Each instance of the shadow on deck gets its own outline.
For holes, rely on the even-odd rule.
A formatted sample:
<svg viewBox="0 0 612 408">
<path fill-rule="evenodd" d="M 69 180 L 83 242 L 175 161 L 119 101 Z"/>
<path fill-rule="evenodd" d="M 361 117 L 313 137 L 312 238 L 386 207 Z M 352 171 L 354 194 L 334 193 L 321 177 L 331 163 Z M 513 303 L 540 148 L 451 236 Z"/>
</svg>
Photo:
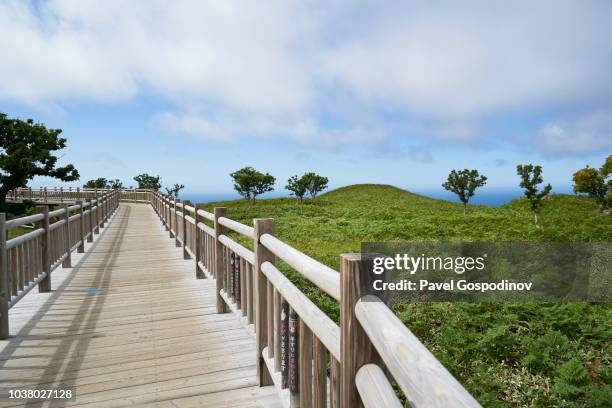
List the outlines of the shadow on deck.
<svg viewBox="0 0 612 408">
<path fill-rule="evenodd" d="M 215 308 L 214 283 L 210 279 L 196 280 L 193 261 L 183 259 L 182 250 L 173 245 L 150 206 L 141 204 L 121 204 L 112 220 L 85 253 L 73 257 L 74 268 L 55 270 L 52 275 L 53 292 L 40 294 L 35 291 L 27 296 L 11 310 L 11 338 L 0 342 L 0 389 L 72 389 L 77 399 L 69 401 L 54 401 L 51 406 L 121 407 L 125 406 L 188 407 L 195 406 L 218 407 L 244 407 L 277 404 L 273 387 L 258 388 L 255 364 L 255 342 L 233 313 L 217 314 Z M 15 401 L 1 399 L 0 406 L 50 406 L 34 401 Z"/>
</svg>

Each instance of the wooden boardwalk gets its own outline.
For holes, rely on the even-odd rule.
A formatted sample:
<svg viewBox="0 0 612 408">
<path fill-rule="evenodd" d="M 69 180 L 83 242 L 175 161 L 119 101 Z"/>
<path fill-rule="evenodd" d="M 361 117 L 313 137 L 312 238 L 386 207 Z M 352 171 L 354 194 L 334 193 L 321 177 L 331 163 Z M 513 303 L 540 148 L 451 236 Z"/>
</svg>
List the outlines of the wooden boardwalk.
<svg viewBox="0 0 612 408">
<path fill-rule="evenodd" d="M 93 245 L 88 243 L 85 254 L 73 254 L 73 268 L 55 270 L 52 275 L 53 293 L 31 292 L 10 311 L 11 338 L 0 342 L 0 388 L 30 389 L 37 388 L 57 389 L 70 388 L 76 392 L 76 400 L 49 403 L 0 400 L 0 406 L 61 406 L 112 407 L 131 406 L 154 407 L 230 407 L 277 406 L 277 394 L 273 387 L 258 387 L 255 362 L 255 341 L 233 313 L 217 314 L 215 308 L 215 289 L 213 279 L 195 280 L 194 260 L 183 260 L 182 248 L 176 248 L 151 207 L 143 204 L 122 204 Z"/>
</svg>

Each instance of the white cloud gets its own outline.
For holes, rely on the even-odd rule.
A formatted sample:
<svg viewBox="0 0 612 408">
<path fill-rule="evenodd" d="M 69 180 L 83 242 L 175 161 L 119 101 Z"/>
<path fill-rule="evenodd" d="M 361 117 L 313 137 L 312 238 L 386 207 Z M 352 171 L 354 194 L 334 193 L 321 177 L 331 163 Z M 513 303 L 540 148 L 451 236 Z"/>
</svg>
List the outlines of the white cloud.
<svg viewBox="0 0 612 408">
<path fill-rule="evenodd" d="M 608 151 L 612 150 L 612 112 L 597 112 L 595 113 L 579 117 L 572 121 L 556 123 L 556 122 L 546 124 L 540 128 L 537 134 L 536 143 L 545 154 L 556 156 L 576 156 L 592 154 L 602 151 Z"/>
<path fill-rule="evenodd" d="M 578 134 L 563 112 L 611 106 L 612 39 L 612 5 L 607 2 L 495 2 L 471 3 L 391 2 L 382 7 L 366 2 L 267 1 L 184 1 L 54 0 L 43 2 L 10 0 L 0 3 L 0 100 L 42 104 L 76 100 L 114 101 L 140 97 L 159 97 L 176 104 L 176 113 L 159 114 L 154 122 L 166 130 L 218 140 L 230 140 L 240 137 L 265 137 L 266 132 L 303 143 L 325 146 L 381 139 L 393 120 L 381 115 L 375 127 L 362 116 L 334 118 L 338 111 L 367 112 L 392 112 L 410 130 L 409 135 L 470 144 L 485 138 L 501 138 L 483 131 L 482 123 L 495 116 L 511 113 L 529 117 L 558 117 L 560 129 L 542 128 L 537 146 L 547 152 L 565 152 L 578 136 L 591 146 L 607 147 L 605 133 L 589 131 Z M 322 124 L 344 121 L 339 127 Z"/>
<path fill-rule="evenodd" d="M 0 98 L 21 100 L 32 103 L 73 98 L 111 100 L 128 98 L 145 89 L 185 104 L 195 100 L 219 103 L 233 109 L 261 112 L 289 112 L 302 109 L 308 105 L 310 97 L 306 74 L 301 64 L 300 49 L 291 48 L 301 31 L 292 14 L 296 9 L 276 0 L 264 8 L 253 2 L 145 1 L 85 1 L 55 0 L 39 4 L 40 10 L 24 1 L 11 1 L 0 4 L 0 46 L 3 62 L 0 66 Z"/>
<path fill-rule="evenodd" d="M 441 7 L 429 3 L 414 5 L 399 9 L 389 8 L 388 12 L 361 25 L 359 34 L 348 37 L 326 52 L 325 64 L 328 77 L 342 84 L 352 93 L 363 100 L 383 103 L 429 117 L 466 117 L 513 110 L 539 109 L 610 96 L 612 85 L 606 78 L 612 69 L 610 46 L 612 9 L 609 3 L 562 2 L 486 3 L 469 5 L 463 2 L 452 2 Z"/>
<path fill-rule="evenodd" d="M 384 134 L 376 129 L 371 129 L 354 127 L 333 129 L 321 127 L 316 120 L 308 118 L 277 118 L 273 120 L 269 118 L 260 116 L 224 116 L 220 118 L 209 118 L 201 114 L 191 114 L 179 115 L 167 112 L 156 116 L 153 120 L 153 125 L 158 126 L 166 132 L 174 134 L 182 134 L 201 139 L 225 142 L 233 141 L 248 136 L 262 138 L 279 137 L 288 139 L 302 144 L 333 149 L 353 143 L 363 143 L 368 144 L 384 141 Z"/>
</svg>

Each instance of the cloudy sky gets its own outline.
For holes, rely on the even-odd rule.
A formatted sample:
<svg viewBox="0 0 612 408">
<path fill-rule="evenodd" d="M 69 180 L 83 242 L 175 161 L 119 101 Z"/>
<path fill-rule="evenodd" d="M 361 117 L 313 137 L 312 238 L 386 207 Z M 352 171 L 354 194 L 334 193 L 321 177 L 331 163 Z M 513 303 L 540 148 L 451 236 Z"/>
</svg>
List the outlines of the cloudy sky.
<svg viewBox="0 0 612 408">
<path fill-rule="evenodd" d="M 545 177 L 559 192 L 568 189 L 573 171 L 587 164 L 598 167 L 612 150 L 612 1 L 473 2 L 311 1 L 100 1 L 88 0 L 24 1 L 0 0 L 0 110 L 13 117 L 32 118 L 64 131 L 68 144 L 61 161 L 75 163 L 84 180 L 101 176 L 122 179 L 127 186 L 138 172 L 161 174 L 165 184 L 182 182 L 190 193 L 223 193 L 232 191 L 228 173 L 247 164 L 276 175 L 281 190 L 290 175 L 313 170 L 330 177 L 332 187 L 361 182 L 387 183 L 418 191 L 437 191 L 451 168 L 477 168 L 489 177 L 489 189 L 516 186 L 516 163 L 542 163 Z M 50 183 L 36 179 L 35 185 Z"/>
</svg>

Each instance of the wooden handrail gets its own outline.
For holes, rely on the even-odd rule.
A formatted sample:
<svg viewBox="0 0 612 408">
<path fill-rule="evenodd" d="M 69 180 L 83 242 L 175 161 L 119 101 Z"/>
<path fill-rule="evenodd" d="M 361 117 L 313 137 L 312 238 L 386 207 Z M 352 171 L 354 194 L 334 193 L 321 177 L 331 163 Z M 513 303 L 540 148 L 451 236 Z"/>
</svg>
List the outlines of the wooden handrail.
<svg viewBox="0 0 612 408">
<path fill-rule="evenodd" d="M 74 191 L 61 189 L 50 192 L 45 188 L 38 190 L 45 199 L 50 195 L 57 195 L 63 204 L 62 208 L 50 212 L 47 206 L 43 205 L 36 207 L 39 213 L 7 221 L 4 213 L 0 214 L 0 250 L 0 338 L 8 338 L 8 310 L 27 294 L 32 289 L 37 285 L 41 293 L 51 291 L 51 272 L 60 265 L 66 268 L 71 268 L 71 251 L 84 247 L 84 240 L 91 242 L 94 232 L 98 231 L 115 211 L 119 202 L 119 193 L 115 190 L 107 190 L 98 195 L 94 205 L 90 202 L 84 205 L 80 203 L 73 205 L 69 205 L 69 199 L 77 198 Z M 35 222 L 35 230 L 6 241 L 8 231 Z M 28 198 L 32 196 L 32 189 L 25 189 Z M 87 212 L 82 209 L 89 206 Z M 14 196 L 20 192 L 18 188 Z M 89 222 L 84 222 L 87 217 Z"/>
<path fill-rule="evenodd" d="M 270 262 L 266 262 L 262 264 L 262 270 L 265 275 L 279 292 L 305 323 L 316 335 L 335 358 L 340 361 L 340 327 L 322 311 Z"/>
<path fill-rule="evenodd" d="M 401 321 L 378 297 L 371 295 L 366 295 L 359 300 L 355 307 L 355 313 L 359 322 L 378 352 L 382 357 L 386 366 L 393 376 L 412 405 L 416 407 L 464 407 L 468 408 L 480 407 L 480 405 Z"/>
<path fill-rule="evenodd" d="M 317 286 L 336 300 L 340 300 L 340 280 L 338 272 L 316 260 L 304 254 L 273 236 L 269 234 L 265 234 L 260 237 L 260 242 L 269 250 L 307 278 Z"/>
<path fill-rule="evenodd" d="M 381 407 L 390 408 L 403 408 L 403 406 L 397 397 L 384 372 L 377 364 L 366 364 L 359 369 L 355 378 L 356 386 L 358 390 L 365 408 L 377 408 Z"/>
<path fill-rule="evenodd" d="M 342 255 L 340 273 L 297 250 L 274 236 L 274 221 L 270 219 L 254 219 L 254 228 L 229 219 L 226 208 L 215 208 L 213 213 L 183 204 L 184 211 L 177 211 L 172 199 L 158 192 L 148 192 L 148 201 L 171 234 L 182 232 L 181 246 L 195 256 L 196 277 L 214 277 L 217 290 L 217 312 L 222 313 L 229 311 L 237 313 L 250 331 L 255 330 L 257 373 L 261 385 L 275 384 L 278 388 L 284 407 L 305 406 L 322 407 L 332 400 L 332 407 L 351 408 L 362 404 L 366 407 L 388 406 L 398 408 L 402 406 L 391 385 L 388 374 L 397 381 L 412 407 L 480 407 L 478 403 L 457 381 L 379 298 L 367 291 L 372 277 L 367 264 L 369 258 L 356 254 Z M 340 303 L 340 325 L 336 324 L 274 266 L 276 256 Z M 253 239 L 253 252 L 226 235 L 229 230 Z M 214 229 L 200 221 L 205 218 L 214 222 Z M 176 220 L 177 215 L 182 219 L 182 228 Z"/>
</svg>

